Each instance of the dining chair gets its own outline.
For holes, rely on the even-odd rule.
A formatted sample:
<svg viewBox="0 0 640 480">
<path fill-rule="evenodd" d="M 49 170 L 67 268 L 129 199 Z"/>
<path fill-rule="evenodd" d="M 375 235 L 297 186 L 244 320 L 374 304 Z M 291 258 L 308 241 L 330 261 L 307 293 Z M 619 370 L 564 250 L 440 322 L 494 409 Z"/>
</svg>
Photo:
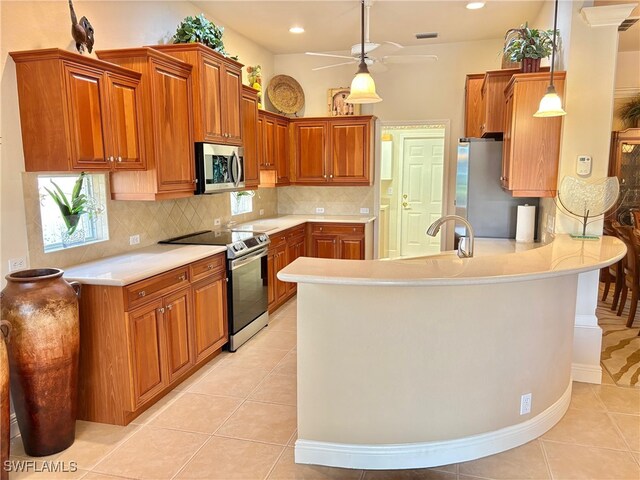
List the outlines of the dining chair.
<svg viewBox="0 0 640 480">
<path fill-rule="evenodd" d="M 611 309 L 612 311 L 616 310 L 622 287 L 621 277 L 618 272 L 622 272 L 622 260 L 621 260 L 613 264 L 600 270 L 600 281 L 604 283 L 604 289 L 601 301 L 606 301 L 609 293 L 611 284 L 614 284 L 614 295 Z M 606 235 L 618 237 L 618 233 L 613 227 L 611 222 L 605 222 L 603 233 Z"/>
<path fill-rule="evenodd" d="M 633 325 L 637 308 L 640 291 L 640 272 L 639 268 L 640 264 L 640 237 L 634 233 L 633 227 L 627 226 L 616 226 L 614 227 L 619 234 L 620 238 L 627 246 L 627 253 L 623 260 L 622 288 L 620 302 L 618 306 L 617 315 L 620 316 L 624 310 L 629 290 L 631 293 L 631 301 L 629 311 L 629 315 L 626 324 L 627 328 Z"/>
</svg>

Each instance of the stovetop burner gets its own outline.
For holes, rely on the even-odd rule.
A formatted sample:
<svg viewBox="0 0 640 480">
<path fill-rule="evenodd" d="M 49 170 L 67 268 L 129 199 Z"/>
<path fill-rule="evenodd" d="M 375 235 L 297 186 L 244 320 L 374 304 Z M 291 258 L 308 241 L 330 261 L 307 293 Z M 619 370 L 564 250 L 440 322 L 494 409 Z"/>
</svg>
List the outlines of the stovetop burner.
<svg viewBox="0 0 640 480">
<path fill-rule="evenodd" d="M 257 232 L 237 231 L 229 229 L 221 229 L 219 230 L 202 231 L 186 235 L 160 241 L 160 244 L 206 245 L 212 245 L 227 246 L 227 258 L 235 258 L 243 256 L 269 244 L 270 240 L 266 233 Z"/>
</svg>

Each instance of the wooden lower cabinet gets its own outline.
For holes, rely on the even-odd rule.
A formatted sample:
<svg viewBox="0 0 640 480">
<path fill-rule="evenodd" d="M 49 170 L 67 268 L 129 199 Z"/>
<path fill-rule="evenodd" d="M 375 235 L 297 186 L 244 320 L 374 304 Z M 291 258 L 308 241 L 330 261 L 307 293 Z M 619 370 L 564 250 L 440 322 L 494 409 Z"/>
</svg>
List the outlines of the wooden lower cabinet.
<svg viewBox="0 0 640 480">
<path fill-rule="evenodd" d="M 365 234 L 364 225 L 360 224 L 313 223 L 308 225 L 309 249 L 309 256 L 319 258 L 362 260 L 365 258 Z"/>
<path fill-rule="evenodd" d="M 277 278 L 277 273 L 288 265 L 287 258 L 287 246 L 286 241 L 270 245 L 268 256 L 269 281 L 268 290 L 268 296 L 269 300 L 268 307 L 269 311 L 274 310 L 288 299 L 287 284 Z"/>
<path fill-rule="evenodd" d="M 83 285 L 83 293 L 80 299 L 80 326 L 81 330 L 78 419 L 110 424 L 126 425 L 217 353 L 228 340 L 226 308 L 226 290 L 225 253 L 216 255 L 124 287 L 96 285 Z"/>
</svg>

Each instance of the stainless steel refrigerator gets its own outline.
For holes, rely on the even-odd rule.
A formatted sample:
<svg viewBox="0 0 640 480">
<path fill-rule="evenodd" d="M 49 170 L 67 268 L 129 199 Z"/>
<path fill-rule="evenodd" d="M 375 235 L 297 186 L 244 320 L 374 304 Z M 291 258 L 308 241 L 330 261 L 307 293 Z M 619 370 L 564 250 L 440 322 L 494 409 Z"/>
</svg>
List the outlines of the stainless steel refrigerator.
<svg viewBox="0 0 640 480">
<path fill-rule="evenodd" d="M 502 142 L 491 139 L 465 138 L 459 140 L 456 179 L 456 214 L 466 218 L 473 226 L 476 237 L 515 239 L 516 229 L 517 209 L 518 205 L 535 205 L 537 214 L 539 205 L 539 198 L 515 198 L 502 189 L 500 179 L 502 172 Z M 456 235 L 466 235 L 464 226 L 456 226 Z"/>
</svg>

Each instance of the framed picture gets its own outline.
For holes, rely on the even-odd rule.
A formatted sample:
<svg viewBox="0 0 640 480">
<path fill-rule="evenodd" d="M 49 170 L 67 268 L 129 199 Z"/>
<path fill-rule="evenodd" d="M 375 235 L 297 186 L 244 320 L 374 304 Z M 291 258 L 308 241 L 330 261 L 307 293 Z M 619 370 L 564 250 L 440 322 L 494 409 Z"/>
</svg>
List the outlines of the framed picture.
<svg viewBox="0 0 640 480">
<path fill-rule="evenodd" d="M 360 104 L 350 104 L 345 102 L 350 92 L 350 87 L 341 87 L 339 88 L 333 88 L 328 90 L 328 112 L 329 116 L 347 116 L 360 115 Z"/>
</svg>

